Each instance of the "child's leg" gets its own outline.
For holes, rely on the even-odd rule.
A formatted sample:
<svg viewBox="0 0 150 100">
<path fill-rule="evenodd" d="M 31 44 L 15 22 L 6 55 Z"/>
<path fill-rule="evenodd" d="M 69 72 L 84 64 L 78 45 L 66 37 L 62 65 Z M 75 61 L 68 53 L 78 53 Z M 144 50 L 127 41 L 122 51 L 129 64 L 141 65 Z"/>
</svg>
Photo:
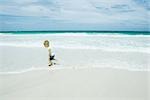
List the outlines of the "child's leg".
<svg viewBox="0 0 150 100">
<path fill-rule="evenodd" d="M 49 64 L 47 65 L 52 66 L 52 62 L 49 58 Z"/>
<path fill-rule="evenodd" d="M 53 62 L 54 65 L 59 65 L 58 60 L 56 59 L 54 59 Z"/>
</svg>

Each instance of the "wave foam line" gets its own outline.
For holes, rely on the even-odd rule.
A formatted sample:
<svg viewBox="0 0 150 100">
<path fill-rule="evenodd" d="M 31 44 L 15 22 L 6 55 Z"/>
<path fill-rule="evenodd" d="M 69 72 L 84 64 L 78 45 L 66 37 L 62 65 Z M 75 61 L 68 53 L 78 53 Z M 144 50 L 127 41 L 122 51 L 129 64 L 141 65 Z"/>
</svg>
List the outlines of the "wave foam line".
<svg viewBox="0 0 150 100">
<path fill-rule="evenodd" d="M 57 34 L 53 33 L 51 34 L 47 33 L 43 34 L 42 33 L 34 34 L 16 34 L 10 33 L 8 34 L 4 33 L 0 33 L 0 36 L 14 36 L 18 37 L 22 36 L 26 37 L 30 36 L 28 37 L 35 36 L 64 36 L 68 37 L 72 36 L 76 37 L 83 36 L 89 37 L 88 36 L 92 37 L 90 36 L 96 37 L 94 36 L 98 37 L 96 36 L 107 37 L 150 37 L 150 35 L 146 35 L 140 34 L 133 35 L 118 33 L 108 33 L 110 34 L 104 33 L 95 34 L 89 33 L 91 34 L 84 32 L 86 33 L 55 33 Z"/>
<path fill-rule="evenodd" d="M 127 48 L 117 48 L 119 49 L 115 48 L 111 49 L 111 47 L 106 48 L 102 47 L 104 48 L 100 47 L 96 47 L 84 46 L 73 47 L 61 46 L 53 46 L 53 48 L 58 49 L 74 49 L 85 50 L 89 49 L 87 50 L 100 50 L 110 52 L 137 52 L 146 53 L 150 54 L 150 48 L 141 48 L 143 49 L 135 48 L 129 48 L 131 49 Z M 0 42 L 0 46 L 5 47 L 9 46 L 10 47 L 15 47 L 19 48 L 17 47 L 22 48 L 43 48 L 43 46 L 39 45 L 33 45 L 29 44 L 31 45 L 26 44 L 28 45 L 22 44 L 1 44 Z"/>
<path fill-rule="evenodd" d="M 70 69 L 74 70 L 87 69 L 91 69 L 95 68 L 100 69 L 109 69 L 124 70 L 130 71 L 134 71 L 138 72 L 136 71 L 141 72 L 141 71 L 144 72 L 142 71 L 146 72 L 150 72 L 150 69 L 131 69 L 127 68 L 113 67 L 62 67 L 64 68 L 60 67 L 54 67 L 56 68 L 52 67 L 54 68 L 30 68 L 22 71 L 18 71 L 6 72 L 0 72 L 0 75 L 4 75 L 15 74 L 19 74 L 28 72 L 33 71 L 48 70 L 54 70 L 52 71 L 59 70 L 66 70 Z"/>
</svg>

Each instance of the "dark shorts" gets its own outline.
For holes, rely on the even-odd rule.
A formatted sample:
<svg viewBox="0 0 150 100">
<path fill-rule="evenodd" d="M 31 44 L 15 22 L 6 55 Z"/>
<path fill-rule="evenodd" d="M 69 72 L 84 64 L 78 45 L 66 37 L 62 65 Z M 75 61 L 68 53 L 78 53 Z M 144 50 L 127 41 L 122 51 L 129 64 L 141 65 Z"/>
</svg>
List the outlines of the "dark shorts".
<svg viewBox="0 0 150 100">
<path fill-rule="evenodd" d="M 50 56 L 50 60 L 56 60 L 54 59 L 55 55 L 51 55 L 53 56 Z"/>
</svg>

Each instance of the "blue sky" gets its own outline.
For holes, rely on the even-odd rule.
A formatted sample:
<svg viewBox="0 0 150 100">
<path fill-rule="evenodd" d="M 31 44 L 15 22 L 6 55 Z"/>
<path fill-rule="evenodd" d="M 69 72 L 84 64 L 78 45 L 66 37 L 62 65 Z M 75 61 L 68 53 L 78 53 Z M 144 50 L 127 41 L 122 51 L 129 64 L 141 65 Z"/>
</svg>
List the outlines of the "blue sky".
<svg viewBox="0 0 150 100">
<path fill-rule="evenodd" d="M 110 30 L 125 31 L 149 31 L 149 25 L 150 21 L 148 21 L 150 9 L 149 4 L 150 4 L 149 0 L 0 0 L 0 31 L 8 31 L 15 30 L 13 31 L 26 30 L 105 30 L 112 31 Z"/>
</svg>

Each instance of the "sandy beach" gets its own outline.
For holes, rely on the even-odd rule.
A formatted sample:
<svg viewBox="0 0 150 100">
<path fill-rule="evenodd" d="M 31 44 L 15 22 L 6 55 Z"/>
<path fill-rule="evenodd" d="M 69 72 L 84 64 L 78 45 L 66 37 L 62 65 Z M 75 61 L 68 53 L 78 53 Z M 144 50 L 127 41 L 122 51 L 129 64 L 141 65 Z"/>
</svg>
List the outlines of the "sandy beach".
<svg viewBox="0 0 150 100">
<path fill-rule="evenodd" d="M 150 57 L 150 54 L 146 53 L 134 52 L 114 52 L 98 50 L 86 50 L 65 49 L 55 48 L 52 50 L 56 53 L 56 58 L 58 61 L 58 65 L 50 67 L 47 66 L 48 60 L 48 51 L 44 48 L 31 48 L 19 47 L 1 46 L 1 71 L 6 73 L 0 73 L 0 99 L 3 100 L 63 100 L 75 100 L 73 99 L 80 100 L 140 100 L 149 100 L 150 87 L 149 82 L 150 84 L 150 73 L 148 70 L 150 65 L 148 61 Z M 19 70 L 28 68 L 28 66 L 33 67 L 29 70 L 23 71 L 19 71 Z M 18 66 L 18 71 L 13 72 L 14 70 L 13 68 Z M 10 72 L 5 72 L 5 70 L 9 70 L 6 68 L 10 68 Z M 141 68 L 145 67 L 145 70 L 140 70 L 140 66 Z M 136 68 L 137 66 L 138 70 Z"/>
<path fill-rule="evenodd" d="M 149 100 L 148 98 L 149 94 L 148 89 L 149 86 L 148 81 L 148 77 L 149 77 L 147 72 L 132 72 L 120 70 L 108 69 L 99 69 L 93 68 L 95 69 L 85 69 L 75 70 L 71 69 L 59 70 L 53 71 L 55 70 L 46 70 L 32 71 L 20 74 L 12 75 L 1 75 L 0 77 L 1 81 L 0 96 L 1 100 L 11 100 L 9 99 L 16 100 L 47 100 L 51 99 L 53 100 L 68 99 L 75 100 L 73 99 L 82 100 L 100 100 L 98 99 L 107 100 Z"/>
</svg>

